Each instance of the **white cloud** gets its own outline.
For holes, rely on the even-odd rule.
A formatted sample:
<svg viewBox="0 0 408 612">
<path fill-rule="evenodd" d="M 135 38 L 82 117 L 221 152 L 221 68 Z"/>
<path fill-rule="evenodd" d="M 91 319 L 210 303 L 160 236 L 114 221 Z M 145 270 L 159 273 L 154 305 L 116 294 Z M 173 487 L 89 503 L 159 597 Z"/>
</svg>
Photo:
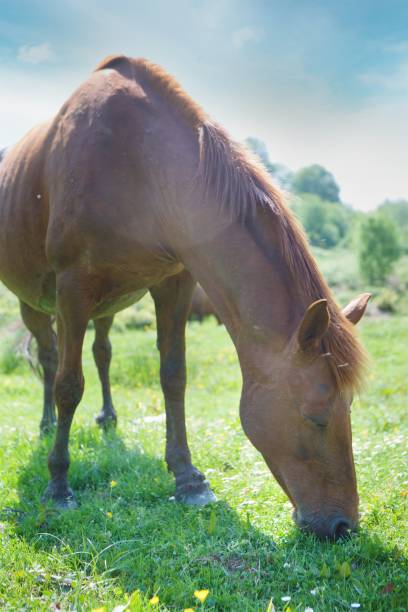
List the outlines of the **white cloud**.
<svg viewBox="0 0 408 612">
<path fill-rule="evenodd" d="M 26 45 L 22 46 L 18 49 L 18 53 L 17 58 L 22 62 L 32 64 L 36 64 L 53 61 L 54 55 L 51 45 L 47 42 L 43 43 L 38 45 Z"/>
<path fill-rule="evenodd" d="M 246 44 L 254 42 L 259 42 L 262 37 L 262 32 L 257 28 L 247 26 L 237 30 L 233 32 L 232 37 L 232 41 L 234 46 L 238 48 L 242 48 Z"/>
</svg>

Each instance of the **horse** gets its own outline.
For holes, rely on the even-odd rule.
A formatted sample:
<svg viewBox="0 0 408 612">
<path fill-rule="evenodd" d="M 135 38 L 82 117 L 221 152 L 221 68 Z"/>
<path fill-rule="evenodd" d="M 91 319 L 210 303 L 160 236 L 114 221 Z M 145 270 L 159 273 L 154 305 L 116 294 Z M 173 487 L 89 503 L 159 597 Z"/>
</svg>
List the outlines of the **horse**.
<svg viewBox="0 0 408 612">
<path fill-rule="evenodd" d="M 166 413 L 166 463 L 175 478 L 175 501 L 198 505 L 214 502 L 215 496 L 204 474 L 193 465 L 187 440 L 184 399 L 186 383 L 185 328 L 196 278 L 211 300 L 235 345 L 242 374 L 240 417 L 243 429 L 292 503 L 295 523 L 322 538 L 338 539 L 358 527 L 358 496 L 352 448 L 350 404 L 363 379 L 365 354 L 353 327 L 363 316 L 370 294 L 362 294 L 340 311 L 311 254 L 305 236 L 283 198 L 262 166 L 198 105 L 165 70 L 146 59 L 116 55 L 104 59 L 50 121 L 32 130 L 10 150 L 0 168 L 0 277 L 37 319 L 57 313 L 58 363 L 54 392 L 58 415 L 54 444 L 48 459 L 50 478 L 44 497 L 61 509 L 76 507 L 75 496 L 68 483 L 70 427 L 83 393 L 82 344 L 89 319 L 101 320 L 136 302 L 149 290 L 155 304 L 161 381 Z"/>
<path fill-rule="evenodd" d="M 201 286 L 197 284 L 193 293 L 191 305 L 188 320 L 197 320 L 200 322 L 202 322 L 206 316 L 214 316 L 219 324 L 221 324 L 221 321 L 212 304 L 207 295 Z"/>
<path fill-rule="evenodd" d="M 32 336 L 37 341 L 38 359 L 42 369 L 43 381 L 43 410 L 40 422 L 40 434 L 48 434 L 56 424 L 55 405 L 53 391 L 58 359 L 56 345 L 56 339 L 52 324 L 52 319 L 50 315 L 37 310 L 20 300 L 20 312 L 24 323 Z M 113 317 L 106 317 L 94 321 L 95 337 L 92 348 L 94 358 L 101 384 L 103 405 L 95 419 L 98 425 L 105 428 L 117 424 L 117 415 L 113 405 L 110 386 L 109 370 L 112 354 L 112 349 L 109 337 L 109 331 L 113 322 Z M 0 163 L 5 156 L 6 150 L 0 150 Z"/>
</svg>

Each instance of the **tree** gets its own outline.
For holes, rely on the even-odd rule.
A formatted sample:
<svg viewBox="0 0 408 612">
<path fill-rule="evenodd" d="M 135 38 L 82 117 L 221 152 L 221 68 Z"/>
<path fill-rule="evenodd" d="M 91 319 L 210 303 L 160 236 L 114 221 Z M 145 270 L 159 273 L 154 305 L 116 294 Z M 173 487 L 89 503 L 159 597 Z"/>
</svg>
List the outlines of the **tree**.
<svg viewBox="0 0 408 612">
<path fill-rule="evenodd" d="M 315 164 L 301 169 L 295 173 L 292 182 L 292 188 L 294 192 L 298 194 L 307 193 L 318 195 L 323 200 L 331 202 L 340 202 L 339 195 L 340 189 L 331 173 L 321 166 L 317 164 Z"/>
<path fill-rule="evenodd" d="M 400 250 L 397 230 L 395 224 L 388 218 L 384 215 L 378 213 L 368 217 L 362 222 L 360 230 L 359 257 L 360 269 L 363 276 L 370 284 L 380 284 L 385 281 L 387 275 L 391 272 L 393 263 L 400 255 Z"/>
<path fill-rule="evenodd" d="M 348 232 L 353 213 L 342 204 L 324 201 L 319 196 L 310 194 L 303 194 L 296 198 L 292 205 L 293 210 L 300 220 L 305 230 L 312 245 L 327 248 L 332 248 L 345 239 Z"/>
<path fill-rule="evenodd" d="M 394 222 L 400 236 L 400 242 L 402 250 L 408 253 L 408 200 L 402 199 L 398 200 L 386 200 L 379 206 L 378 211 Z"/>
</svg>

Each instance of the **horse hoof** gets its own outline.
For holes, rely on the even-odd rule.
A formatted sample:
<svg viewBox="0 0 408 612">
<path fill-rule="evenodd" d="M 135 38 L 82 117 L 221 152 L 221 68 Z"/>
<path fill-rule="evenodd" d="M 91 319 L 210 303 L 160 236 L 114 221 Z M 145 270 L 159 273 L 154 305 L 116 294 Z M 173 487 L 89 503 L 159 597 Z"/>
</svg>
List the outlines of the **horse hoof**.
<svg viewBox="0 0 408 612">
<path fill-rule="evenodd" d="M 50 482 L 44 494 L 41 499 L 41 503 L 46 503 L 51 502 L 57 510 L 62 511 L 76 509 L 78 506 L 73 491 L 68 487 L 62 492 L 57 490 L 54 483 Z"/>
<path fill-rule="evenodd" d="M 178 492 L 176 490 L 175 500 L 178 502 L 190 505 L 199 506 L 203 506 L 214 503 L 218 500 L 215 495 L 211 489 L 208 481 L 204 481 L 199 487 L 190 488 L 186 490 Z"/>
<path fill-rule="evenodd" d="M 56 420 L 52 420 L 52 421 L 41 422 L 40 425 L 40 436 L 42 437 L 54 433 L 56 425 Z"/>
<path fill-rule="evenodd" d="M 105 430 L 105 431 L 114 428 L 116 428 L 117 422 L 117 418 L 116 414 L 107 414 L 102 411 L 95 417 L 95 421 L 97 425 Z"/>
<path fill-rule="evenodd" d="M 60 511 L 72 510 L 77 508 L 79 506 L 78 505 L 73 495 L 71 497 L 55 500 L 54 501 L 55 508 Z"/>
</svg>

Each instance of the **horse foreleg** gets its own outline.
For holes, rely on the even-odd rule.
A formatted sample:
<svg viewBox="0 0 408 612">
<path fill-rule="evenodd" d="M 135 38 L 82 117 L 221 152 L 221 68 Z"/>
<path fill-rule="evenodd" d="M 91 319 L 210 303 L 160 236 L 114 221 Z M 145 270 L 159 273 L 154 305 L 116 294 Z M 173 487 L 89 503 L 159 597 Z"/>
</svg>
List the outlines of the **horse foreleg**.
<svg viewBox="0 0 408 612">
<path fill-rule="evenodd" d="M 43 412 L 42 418 L 40 424 L 40 429 L 41 433 L 47 433 L 56 424 L 54 394 L 53 390 L 58 361 L 58 356 L 56 346 L 56 339 L 55 334 L 52 328 L 51 317 L 35 310 L 23 302 L 20 302 L 20 309 L 23 321 L 36 340 L 38 345 L 38 358 L 43 370 L 44 379 Z"/>
<path fill-rule="evenodd" d="M 169 469 L 175 475 L 176 483 L 176 501 L 197 505 L 204 505 L 216 499 L 202 473 L 192 465 L 190 451 L 188 447 L 185 420 L 185 399 L 186 377 L 185 350 L 185 329 L 195 282 L 189 273 L 185 271 L 178 275 L 167 279 L 159 285 L 150 290 L 155 303 L 157 322 L 158 346 L 160 353 L 160 378 L 165 401 L 166 417 L 166 461 Z"/>
<path fill-rule="evenodd" d="M 55 384 L 55 399 L 58 411 L 58 418 L 54 445 L 49 456 L 48 463 L 51 478 L 43 499 L 52 499 L 60 509 L 75 507 L 76 505 L 73 493 L 68 484 L 67 475 L 70 461 L 69 454 L 69 433 L 76 408 L 82 398 L 84 387 L 84 380 L 82 372 L 82 347 L 91 308 L 90 302 L 81 292 L 86 283 L 79 281 L 73 273 L 65 272 L 57 278 L 57 326 L 59 361 Z"/>
<path fill-rule="evenodd" d="M 95 363 L 97 367 L 102 390 L 103 402 L 102 408 L 96 419 L 97 424 L 101 426 L 106 427 L 112 424 L 116 426 L 117 420 L 117 415 L 113 406 L 110 385 L 109 374 L 109 370 L 112 354 L 112 349 L 109 337 L 109 332 L 113 322 L 113 317 L 106 317 L 94 320 L 95 334 L 95 339 L 92 347 Z"/>
</svg>

